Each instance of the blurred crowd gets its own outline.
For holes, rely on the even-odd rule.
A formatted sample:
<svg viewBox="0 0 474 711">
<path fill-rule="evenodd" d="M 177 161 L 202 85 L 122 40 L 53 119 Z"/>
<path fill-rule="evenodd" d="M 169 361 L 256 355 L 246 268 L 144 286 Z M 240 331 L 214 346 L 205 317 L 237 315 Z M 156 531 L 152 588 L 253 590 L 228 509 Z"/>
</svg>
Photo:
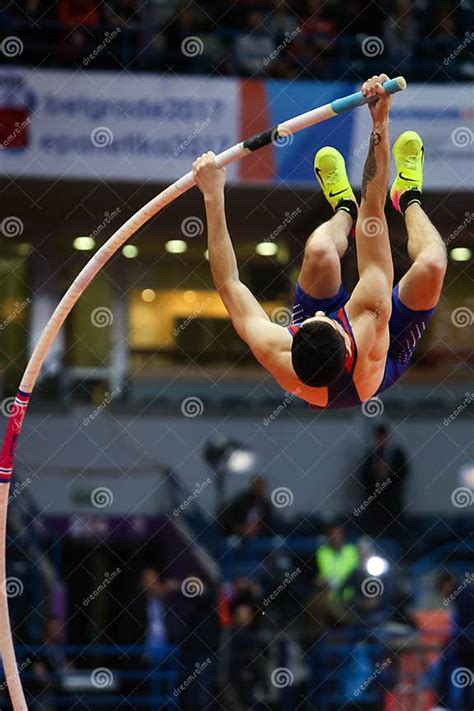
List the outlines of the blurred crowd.
<svg viewBox="0 0 474 711">
<path fill-rule="evenodd" d="M 168 694 L 182 711 L 197 709 L 243 711 L 263 703 L 266 708 L 277 708 L 281 684 L 271 676 L 276 669 L 291 670 L 291 693 L 296 707 L 338 711 L 343 697 L 346 711 L 378 711 L 403 688 L 429 689 L 432 709 L 458 711 L 472 710 L 474 685 L 453 686 L 455 670 L 474 668 L 474 570 L 464 558 L 455 572 L 448 557 L 432 566 L 427 580 L 416 579 L 407 561 L 415 544 L 409 530 L 406 489 L 411 477 L 410 457 L 386 423 L 373 427 L 373 440 L 359 458 L 354 474 L 359 484 L 359 503 L 348 516 L 323 519 L 309 532 L 303 519 L 286 529 L 266 476 L 258 475 L 221 505 L 213 535 L 219 542 L 217 574 L 198 557 L 179 570 L 160 563 L 160 551 L 153 541 L 149 549 L 133 540 L 130 548 L 120 548 L 120 566 L 109 576 L 111 548 L 96 551 L 96 543 L 72 539 L 64 551 L 64 605 L 53 604 L 27 654 L 19 658 L 32 711 L 59 711 L 58 695 L 64 699 L 74 692 L 74 684 L 85 684 L 80 693 L 97 692 L 91 681 L 91 667 L 114 670 L 107 693 L 118 692 L 132 700 L 137 711 L 145 711 L 151 695 L 157 700 Z M 14 623 L 22 639 L 27 639 L 30 603 L 25 595 L 15 598 L 12 612 L 25 617 L 25 625 Z M 96 644 L 110 645 L 113 657 L 105 657 L 93 651 Z M 105 576 L 107 591 L 96 595 L 90 586 Z M 94 576 L 85 573 L 81 561 L 88 560 Z M 453 551 L 463 540 L 453 534 Z"/>
<path fill-rule="evenodd" d="M 112 67 L 228 75 L 288 77 L 337 79 L 341 77 L 366 75 L 374 59 L 382 57 L 412 78 L 447 79 L 449 70 L 457 69 L 457 78 L 471 76 L 473 67 L 468 52 L 460 52 L 455 62 L 442 62 L 461 41 L 470 43 L 473 11 L 470 3 L 461 3 L 448 0 L 354 0 L 347 4 L 334 0 L 238 0 L 225 7 L 217 0 L 201 0 L 194 2 L 151 0 L 115 0 L 105 3 L 94 0 L 63 0 L 45 5 L 41 0 L 24 0 L 10 5 L 0 20 L 3 32 L 19 35 L 24 44 L 23 61 L 65 65 L 81 63 L 87 67 L 93 58 L 95 68 Z"/>
</svg>

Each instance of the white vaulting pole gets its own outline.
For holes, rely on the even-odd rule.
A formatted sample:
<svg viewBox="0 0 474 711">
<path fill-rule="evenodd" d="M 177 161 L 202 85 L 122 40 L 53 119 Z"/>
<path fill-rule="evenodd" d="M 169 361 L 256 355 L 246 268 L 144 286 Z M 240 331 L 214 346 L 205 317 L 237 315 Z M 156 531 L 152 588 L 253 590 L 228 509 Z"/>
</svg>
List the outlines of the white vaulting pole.
<svg viewBox="0 0 474 711">
<path fill-rule="evenodd" d="M 191 171 L 171 185 L 150 201 L 120 227 L 95 254 L 78 275 L 61 300 L 43 331 L 25 371 L 16 397 L 10 408 L 8 424 L 0 456 L 0 517 L 0 649 L 3 666 L 14 711 L 28 711 L 17 666 L 9 618 L 6 582 L 6 527 L 8 499 L 15 451 L 31 395 L 48 352 L 59 331 L 73 307 L 97 274 L 125 242 L 131 238 L 145 223 L 195 184 Z M 281 139 L 283 146 L 285 137 L 344 112 L 377 99 L 367 99 L 360 91 L 304 113 L 239 143 L 216 156 L 217 165 L 223 167 L 260 148 Z M 387 93 L 392 94 L 407 88 L 403 76 L 386 81 L 383 85 Z"/>
</svg>

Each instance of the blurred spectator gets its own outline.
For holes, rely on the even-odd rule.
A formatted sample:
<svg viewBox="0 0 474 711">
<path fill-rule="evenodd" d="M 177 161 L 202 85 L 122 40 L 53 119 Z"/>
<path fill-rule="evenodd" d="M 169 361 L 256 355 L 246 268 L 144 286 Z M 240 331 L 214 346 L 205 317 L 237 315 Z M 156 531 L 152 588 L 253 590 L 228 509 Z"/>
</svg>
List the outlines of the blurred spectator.
<svg viewBox="0 0 474 711">
<path fill-rule="evenodd" d="M 443 604 L 448 610 L 451 620 L 450 631 L 444 643 L 444 648 L 437 665 L 437 675 L 436 698 L 437 705 L 452 711 L 464 711 L 474 708 L 474 683 L 453 683 L 457 671 L 461 682 L 460 670 L 465 670 L 472 675 L 474 668 L 474 575 L 467 573 L 463 580 L 458 580 L 448 573 L 443 573 L 438 577 L 437 588 Z"/>
<path fill-rule="evenodd" d="M 227 535 L 236 535 L 248 538 L 264 535 L 269 535 L 273 534 L 272 527 L 273 510 L 271 502 L 267 495 L 267 482 L 262 476 L 256 476 L 248 488 L 229 502 L 220 514 L 220 524 Z"/>
<path fill-rule="evenodd" d="M 409 70 L 413 61 L 414 44 L 418 35 L 417 30 L 416 22 L 413 11 L 413 3 L 409 0 L 395 0 L 393 9 L 385 24 L 385 33 L 386 47 L 391 61 L 398 66 L 399 71 L 405 70 Z"/>
<path fill-rule="evenodd" d="M 58 49 L 61 60 L 68 62 L 77 62 L 87 55 L 91 48 L 95 43 L 93 30 L 100 24 L 100 17 L 95 0 L 60 0 L 57 9 L 57 18 L 63 26 L 63 30 Z"/>
<path fill-rule="evenodd" d="M 273 36 L 263 29 L 263 25 L 265 17 L 264 13 L 256 11 L 248 13 L 246 25 L 243 31 L 237 35 L 234 45 L 235 61 L 238 72 L 249 76 L 258 75 L 264 71 L 268 62 L 271 61 L 271 56 L 275 49 L 276 43 Z"/>
<path fill-rule="evenodd" d="M 68 669 L 70 665 L 64 653 L 63 646 L 65 642 L 63 628 L 63 623 L 61 619 L 52 617 L 46 620 L 43 642 L 39 653 L 34 656 L 31 668 L 32 680 L 27 682 L 25 686 L 32 696 L 34 700 L 30 708 L 34 711 L 56 711 L 56 706 L 50 698 L 60 693 L 61 689 L 59 681 L 60 675 Z"/>
<path fill-rule="evenodd" d="M 252 606 L 242 603 L 234 608 L 232 617 L 233 627 L 230 642 L 229 675 L 229 687 L 226 700 L 226 708 L 230 708 L 234 711 L 246 711 L 256 705 L 263 696 L 266 684 L 266 671 L 263 654 L 264 646 L 256 630 L 256 618 Z"/>
<path fill-rule="evenodd" d="M 404 533 L 403 518 L 405 510 L 404 496 L 407 477 L 410 473 L 406 454 L 400 446 L 392 443 L 388 426 L 381 424 L 375 428 L 375 442 L 373 447 L 368 450 L 361 465 L 359 476 L 364 488 L 364 509 L 361 518 L 361 523 L 365 532 L 374 538 L 380 536 L 388 538 L 400 539 Z"/>
<path fill-rule="evenodd" d="M 177 8 L 174 14 L 165 27 L 163 34 L 164 34 L 167 58 L 167 63 L 171 64 L 175 72 L 185 71 L 190 69 L 190 59 L 183 51 L 184 43 L 188 37 L 195 36 L 198 29 L 192 8 L 190 4 L 183 2 Z M 194 54 L 192 62 L 197 58 Z"/>
<path fill-rule="evenodd" d="M 64 26 L 69 27 L 86 26 L 91 27 L 99 24 L 100 18 L 97 6 L 95 0 L 60 0 L 57 7 L 58 19 Z"/>
<path fill-rule="evenodd" d="M 317 573 L 315 580 L 316 585 L 322 589 L 329 588 L 332 598 L 347 601 L 353 597 L 354 591 L 352 587 L 347 586 L 347 582 L 359 565 L 359 556 L 357 546 L 346 542 L 343 526 L 337 523 L 329 524 L 326 530 L 326 542 L 317 549 L 315 556 Z"/>
<path fill-rule="evenodd" d="M 243 606 L 250 609 L 253 617 L 257 619 L 258 612 L 261 605 L 262 592 L 259 585 L 254 581 L 244 576 L 240 576 L 235 579 L 233 583 L 233 587 L 229 603 L 230 605 L 231 614 L 234 615 L 239 607 Z"/>
<path fill-rule="evenodd" d="M 210 586 L 201 576 L 200 572 L 192 572 L 189 577 L 200 581 L 200 590 L 198 595 L 187 600 L 188 604 L 183 613 L 183 620 L 186 625 L 183 629 L 184 637 L 179 645 L 179 659 L 183 668 L 181 680 L 196 677 L 183 693 L 181 702 L 183 711 L 193 711 L 197 708 L 210 711 L 215 708 L 217 672 L 218 659 L 216 655 L 219 647 L 219 627 L 216 596 Z M 199 675 L 195 674 L 199 667 Z"/>
<path fill-rule="evenodd" d="M 173 593 L 179 589 L 179 582 L 174 579 L 162 580 L 160 575 L 154 568 L 148 567 L 142 570 L 140 574 L 138 594 L 134 594 L 133 598 L 126 608 L 121 629 L 123 642 L 131 644 L 143 644 L 148 657 L 152 657 L 156 654 L 160 655 L 163 645 L 173 643 L 182 636 L 180 626 L 176 622 L 170 606 L 172 599 Z"/>
</svg>

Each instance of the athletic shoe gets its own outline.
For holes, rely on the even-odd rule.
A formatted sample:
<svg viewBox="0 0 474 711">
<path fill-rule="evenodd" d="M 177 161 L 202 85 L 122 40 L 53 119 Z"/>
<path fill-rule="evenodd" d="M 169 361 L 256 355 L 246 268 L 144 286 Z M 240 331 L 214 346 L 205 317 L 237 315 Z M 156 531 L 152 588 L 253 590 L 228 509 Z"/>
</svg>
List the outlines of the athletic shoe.
<svg viewBox="0 0 474 711">
<path fill-rule="evenodd" d="M 348 200 L 352 201 L 357 205 L 356 199 L 348 178 L 344 158 L 337 149 L 327 146 L 320 149 L 316 154 L 314 160 L 314 169 L 315 175 L 322 189 L 324 196 L 335 212 L 338 204 L 343 200 Z"/>
<path fill-rule="evenodd" d="M 402 212 L 400 206 L 400 197 L 406 192 L 410 190 L 416 190 L 421 194 L 423 185 L 423 173 L 424 151 L 423 143 L 421 137 L 414 131 L 405 131 L 396 140 L 393 147 L 393 153 L 396 169 L 396 176 L 392 184 L 390 192 L 390 196 L 393 206 L 397 211 Z"/>
</svg>

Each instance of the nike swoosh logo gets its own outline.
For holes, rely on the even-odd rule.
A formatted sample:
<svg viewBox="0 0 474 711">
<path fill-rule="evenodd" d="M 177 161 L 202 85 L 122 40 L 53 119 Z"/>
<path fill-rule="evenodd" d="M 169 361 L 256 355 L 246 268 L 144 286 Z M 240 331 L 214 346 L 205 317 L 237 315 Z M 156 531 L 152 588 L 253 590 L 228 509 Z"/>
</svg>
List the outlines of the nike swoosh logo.
<svg viewBox="0 0 474 711">
<path fill-rule="evenodd" d="M 332 192 L 332 190 L 329 194 L 329 197 L 333 198 L 345 192 L 346 192 L 347 189 L 344 189 L 335 193 Z"/>
<path fill-rule="evenodd" d="M 418 181 L 405 177 L 400 171 L 399 176 L 399 178 L 406 181 L 412 182 L 416 182 Z"/>
<path fill-rule="evenodd" d="M 315 168 L 317 175 L 319 179 L 323 186 L 324 186 L 324 182 L 321 175 L 321 171 L 317 168 Z"/>
</svg>

